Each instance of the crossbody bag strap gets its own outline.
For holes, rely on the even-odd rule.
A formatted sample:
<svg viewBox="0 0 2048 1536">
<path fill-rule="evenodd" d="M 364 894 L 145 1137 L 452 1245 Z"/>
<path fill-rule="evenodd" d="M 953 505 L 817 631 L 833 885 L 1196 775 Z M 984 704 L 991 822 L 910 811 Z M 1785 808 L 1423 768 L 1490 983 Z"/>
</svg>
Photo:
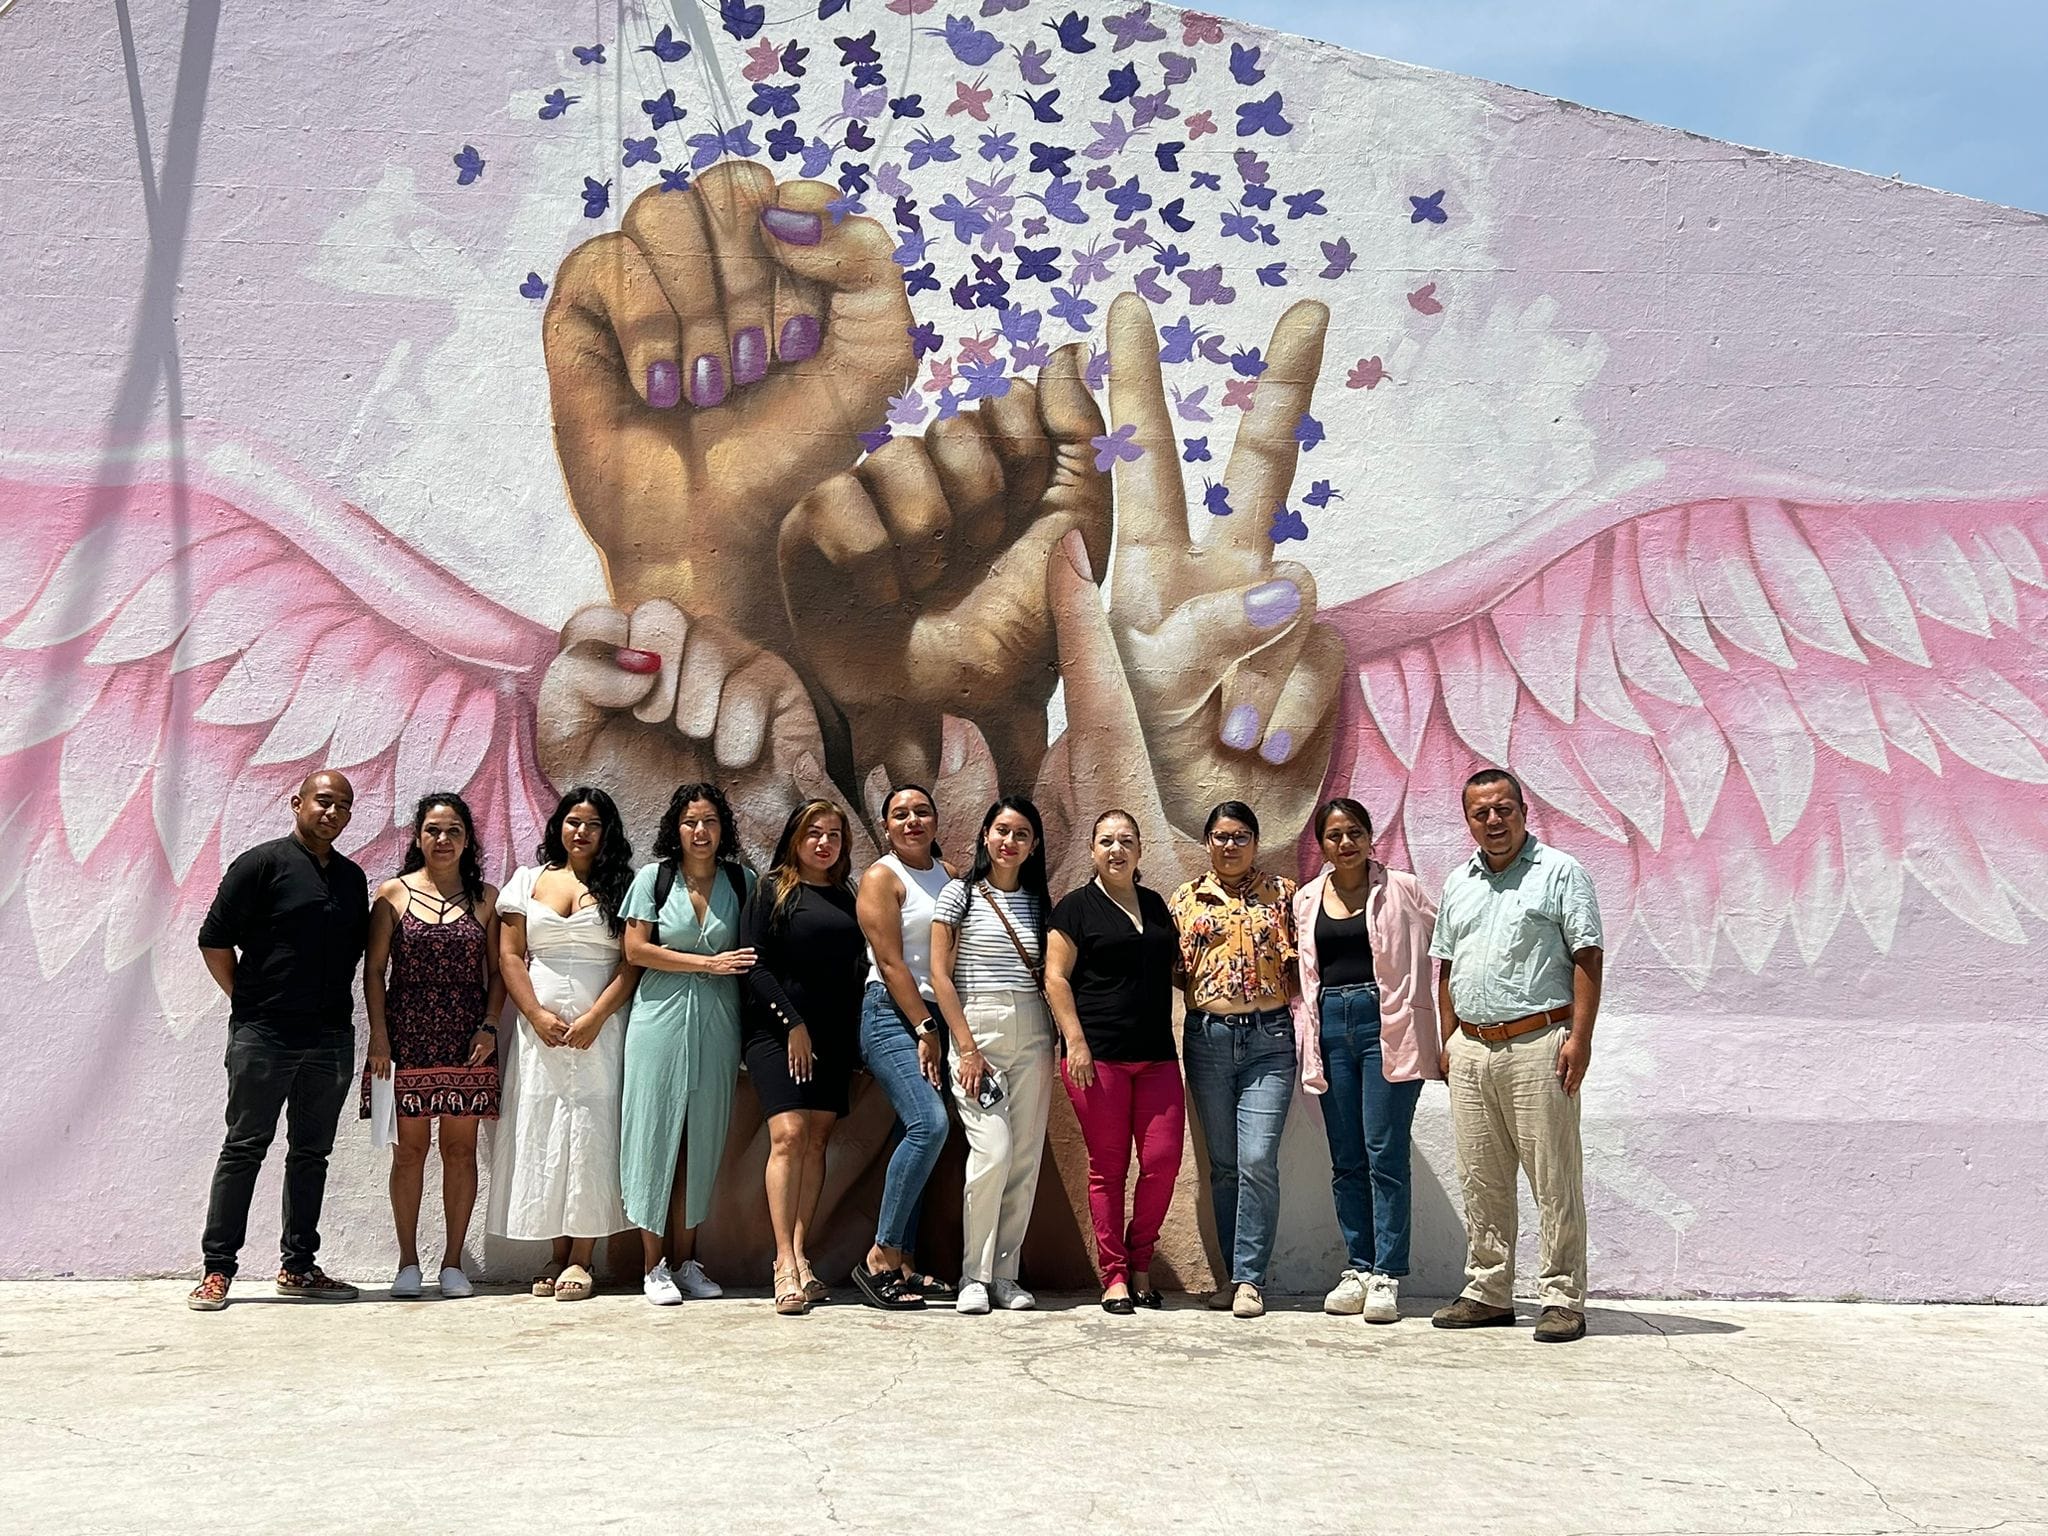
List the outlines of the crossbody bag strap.
<svg viewBox="0 0 2048 1536">
<path fill-rule="evenodd" d="M 1035 987 L 1042 993 L 1044 989 L 1044 975 L 1042 963 L 1034 963 L 1022 942 L 1020 936 L 1008 916 L 1005 905 L 986 882 L 982 882 L 979 887 L 984 897 L 1001 922 L 1027 972 L 1032 976 Z"/>
</svg>

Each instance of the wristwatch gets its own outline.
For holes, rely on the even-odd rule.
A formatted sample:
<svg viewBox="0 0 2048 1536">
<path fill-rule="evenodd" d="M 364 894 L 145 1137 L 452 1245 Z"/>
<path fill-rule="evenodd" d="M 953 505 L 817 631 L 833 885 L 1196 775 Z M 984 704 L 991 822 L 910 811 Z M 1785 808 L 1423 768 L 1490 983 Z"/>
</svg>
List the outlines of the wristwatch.
<svg viewBox="0 0 2048 1536">
<path fill-rule="evenodd" d="M 928 1015 L 912 1026 L 913 1037 L 920 1041 L 936 1031 L 938 1027 L 936 1020 L 932 1016 Z"/>
</svg>

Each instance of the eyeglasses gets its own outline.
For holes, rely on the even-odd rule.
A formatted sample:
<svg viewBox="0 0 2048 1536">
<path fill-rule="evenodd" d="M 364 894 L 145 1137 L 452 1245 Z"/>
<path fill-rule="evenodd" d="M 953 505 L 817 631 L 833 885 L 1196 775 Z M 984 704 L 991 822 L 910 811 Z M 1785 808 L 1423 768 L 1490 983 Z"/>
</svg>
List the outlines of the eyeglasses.
<svg viewBox="0 0 2048 1536">
<path fill-rule="evenodd" d="M 1522 811 L 1522 807 L 1511 805 L 1487 805 L 1468 810 L 1466 814 L 1470 819 L 1482 821 L 1500 820 L 1504 822 L 1512 819 Z"/>
<path fill-rule="evenodd" d="M 1242 847 L 1251 845 L 1255 840 L 1252 834 L 1245 832 L 1215 832 L 1210 835 L 1210 842 L 1216 846 L 1224 848 Z"/>
</svg>

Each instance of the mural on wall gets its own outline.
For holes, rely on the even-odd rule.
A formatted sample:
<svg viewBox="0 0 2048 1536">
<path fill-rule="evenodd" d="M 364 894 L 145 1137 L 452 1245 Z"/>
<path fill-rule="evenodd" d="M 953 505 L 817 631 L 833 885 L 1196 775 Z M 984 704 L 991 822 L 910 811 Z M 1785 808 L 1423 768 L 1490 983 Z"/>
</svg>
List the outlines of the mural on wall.
<svg viewBox="0 0 2048 1536">
<path fill-rule="evenodd" d="M 1126 805 L 1146 829 L 1148 881 L 1165 888 L 1202 863 L 1193 833 L 1216 798 L 1252 801 L 1281 863 L 1320 795 L 1344 790 L 1373 809 L 1381 856 L 1435 884 L 1469 851 L 1456 790 L 1477 765 L 1506 763 L 1530 790 L 1533 829 L 1584 858 L 1598 883 L 1615 957 L 1673 1011 L 1788 952 L 1809 967 L 1834 943 L 1886 957 L 1915 886 L 1966 929 L 2012 944 L 2048 912 L 2048 496 L 1859 490 L 1676 445 L 1599 485 L 1561 448 L 1512 513 L 1434 567 L 1375 582 L 1398 559 L 1359 551 L 1400 520 L 1374 487 L 1375 421 L 1414 369 L 1482 368 L 1501 327 L 1471 266 L 1485 177 L 1426 154 L 1408 184 L 1353 164 L 1336 72 L 1284 69 L 1273 39 L 1198 13 L 1015 0 L 831 0 L 771 25 L 760 5 L 679 3 L 559 40 L 559 76 L 529 82 L 514 165 L 485 119 L 412 169 L 422 201 L 454 203 L 535 166 L 588 168 L 537 188 L 560 213 L 491 299 L 529 307 L 530 346 L 513 364 L 543 375 L 563 506 L 601 559 L 607 590 L 563 619 L 510 606 L 242 420 L 78 462 L 26 446 L 0 459 L 0 500 L 34 536 L 0 544 L 0 881 L 35 936 L 18 981 L 145 966 L 169 1035 L 183 1041 L 225 1016 L 190 938 L 226 858 L 281 826 L 282 799 L 311 767 L 346 768 L 360 797 L 346 849 L 375 875 L 396 868 L 410 803 L 426 789 L 461 789 L 502 872 L 529 854 L 557 784 L 611 784 L 643 847 L 675 782 L 726 782 L 757 861 L 792 803 L 823 792 L 870 817 L 890 781 L 932 783 L 946 826 L 970 827 L 997 788 L 1031 790 L 1047 813 L 1057 888 L 1097 810 Z M 739 1119 L 709 1242 L 752 1267 L 765 1235 L 754 1128 Z M 827 1198 L 850 1212 L 888 1126 L 875 1093 L 846 1125 Z M 505 563 L 530 548 L 517 525 L 500 530 Z"/>
</svg>

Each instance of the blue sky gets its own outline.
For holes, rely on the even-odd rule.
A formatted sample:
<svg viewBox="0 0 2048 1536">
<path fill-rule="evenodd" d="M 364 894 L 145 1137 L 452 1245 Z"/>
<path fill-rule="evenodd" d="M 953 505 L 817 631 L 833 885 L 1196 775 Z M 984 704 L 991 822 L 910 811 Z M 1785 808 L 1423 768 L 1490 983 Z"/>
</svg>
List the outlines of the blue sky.
<svg viewBox="0 0 2048 1536">
<path fill-rule="evenodd" d="M 2048 86 L 2048 4 L 2040 0 L 1462 0 L 1207 0 L 1212 11 L 1371 53 L 1511 84 L 1651 121 L 2033 210 L 2048 211 L 2048 134 L 2044 134 L 2042 100 Z"/>
</svg>

